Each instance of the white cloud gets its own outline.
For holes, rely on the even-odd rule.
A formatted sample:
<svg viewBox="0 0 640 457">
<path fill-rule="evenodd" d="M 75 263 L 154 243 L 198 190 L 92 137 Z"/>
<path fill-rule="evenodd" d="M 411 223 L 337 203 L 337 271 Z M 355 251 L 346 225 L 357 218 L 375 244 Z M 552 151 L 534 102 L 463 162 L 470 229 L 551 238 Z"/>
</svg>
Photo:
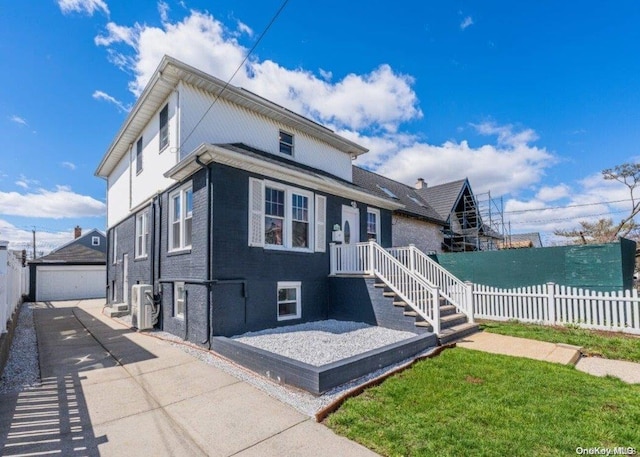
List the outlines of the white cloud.
<svg viewBox="0 0 640 457">
<path fill-rule="evenodd" d="M 100 90 L 96 90 L 92 95 L 93 98 L 97 100 L 102 100 L 115 105 L 121 112 L 127 112 L 131 109 L 130 105 L 126 105 L 112 96 Z"/>
<path fill-rule="evenodd" d="M 159 1 L 157 5 L 161 20 L 163 23 L 168 22 L 168 14 L 170 10 L 169 6 L 166 2 L 161 0 L 162 1 Z"/>
<path fill-rule="evenodd" d="M 112 22 L 108 22 L 106 26 L 106 34 L 96 36 L 94 39 L 95 44 L 101 46 L 109 46 L 115 43 L 124 43 L 130 46 L 134 46 L 135 32 L 133 28 L 118 25 Z"/>
<path fill-rule="evenodd" d="M 76 170 L 77 166 L 73 163 L 71 162 L 65 161 L 61 163 L 61 166 L 70 170 Z"/>
<path fill-rule="evenodd" d="M 91 197 L 75 193 L 68 186 L 57 186 L 55 190 L 38 189 L 37 191 L 23 194 L 18 192 L 0 192 L 0 214 L 38 218 L 52 218 L 56 219 L 72 217 L 96 217 L 105 215 L 106 204 Z"/>
<path fill-rule="evenodd" d="M 535 198 L 544 202 L 551 202 L 559 200 L 570 196 L 571 190 L 566 184 L 560 184 L 560 185 L 549 187 L 550 186 L 545 186 L 539 189 L 535 197 Z"/>
<path fill-rule="evenodd" d="M 238 32 L 242 34 L 243 33 L 250 37 L 253 37 L 254 33 L 254 31 L 246 24 L 238 20 L 237 23 L 237 28 Z"/>
<path fill-rule="evenodd" d="M 28 258 L 31 258 L 31 254 L 33 245 L 33 236 L 32 231 L 25 228 L 17 227 L 6 220 L 0 219 L 0 239 L 9 241 L 9 249 L 16 250 L 26 249 L 28 253 Z M 65 231 L 56 231 L 42 230 L 36 227 L 36 251 L 38 255 L 46 254 L 53 249 L 65 244 L 73 239 L 73 228 Z"/>
<path fill-rule="evenodd" d="M 27 126 L 29 126 L 28 125 L 27 121 L 23 118 L 19 116 L 15 115 L 11 115 L 10 117 L 9 115 L 9 120 L 20 125 Z"/>
<path fill-rule="evenodd" d="M 39 181 L 34 179 L 30 179 L 28 178 L 23 174 L 22 173 L 19 177 L 15 182 L 16 185 L 24 189 L 28 189 L 32 186 L 37 185 L 39 185 Z"/>
<path fill-rule="evenodd" d="M 471 16 L 466 16 L 460 24 L 461 31 L 462 30 L 464 30 L 470 26 L 474 24 L 473 20 Z"/>
<path fill-rule="evenodd" d="M 58 6 L 63 14 L 68 14 L 72 12 L 84 13 L 91 16 L 97 11 L 101 11 L 108 16 L 110 10 L 104 0 L 57 0 Z"/>
<path fill-rule="evenodd" d="M 350 74 L 335 83 L 326 82 L 326 72 L 319 77 L 311 72 L 301 69 L 287 69 L 270 60 L 261 61 L 254 57 L 246 62 L 232 83 L 266 96 L 271 100 L 301 114 L 341 128 L 396 131 L 400 123 L 421 117 L 422 113 L 418 106 L 418 99 L 412 87 L 414 81 L 411 77 L 397 73 L 389 66 L 384 64 L 366 74 Z M 234 31 L 227 30 L 222 23 L 209 14 L 193 11 L 181 21 L 174 23 L 165 22 L 161 28 L 138 24 L 131 27 L 113 26 L 107 29 L 107 33 L 96 38 L 96 44 L 108 47 L 111 62 L 136 76 L 129 87 L 135 95 L 139 95 L 155 70 L 162 57 L 167 54 L 177 58 L 223 80 L 228 80 L 243 62 L 249 50 L 238 43 Z M 133 53 L 118 51 L 112 47 L 117 43 L 124 43 L 133 48 Z"/>
</svg>

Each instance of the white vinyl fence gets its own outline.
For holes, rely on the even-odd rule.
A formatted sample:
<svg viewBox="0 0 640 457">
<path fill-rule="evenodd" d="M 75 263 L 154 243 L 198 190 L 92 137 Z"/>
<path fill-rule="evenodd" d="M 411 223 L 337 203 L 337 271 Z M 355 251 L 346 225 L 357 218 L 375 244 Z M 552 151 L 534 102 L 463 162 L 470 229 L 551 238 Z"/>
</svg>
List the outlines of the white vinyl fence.
<svg viewBox="0 0 640 457">
<path fill-rule="evenodd" d="M 584 328 L 640 334 L 640 301 L 637 290 L 614 292 L 601 292 L 558 285 L 553 283 L 512 289 L 500 289 L 495 287 L 473 284 L 474 314 L 476 318 L 492 320 L 514 320 L 551 325 L 558 324 L 569 324 Z"/>
<path fill-rule="evenodd" d="M 7 322 L 11 317 L 16 308 L 21 302 L 23 294 L 27 294 L 29 285 L 28 268 L 22 266 L 22 261 L 15 255 L 7 250 L 8 242 L 4 241 L 0 241 L 0 334 L 7 332 Z"/>
</svg>

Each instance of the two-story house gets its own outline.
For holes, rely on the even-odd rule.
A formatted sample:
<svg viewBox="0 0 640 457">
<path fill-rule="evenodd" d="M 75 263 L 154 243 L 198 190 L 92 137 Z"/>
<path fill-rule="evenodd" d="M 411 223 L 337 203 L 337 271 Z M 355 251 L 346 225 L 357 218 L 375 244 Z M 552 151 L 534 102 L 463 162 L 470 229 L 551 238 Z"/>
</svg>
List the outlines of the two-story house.
<svg viewBox="0 0 640 457">
<path fill-rule="evenodd" d="M 353 183 L 352 160 L 368 150 L 310 120 L 242 88 L 238 88 L 172 58 L 165 56 L 112 142 L 96 170 L 96 175 L 106 179 L 108 211 L 107 302 L 113 304 L 130 303 L 133 284 L 151 284 L 160 313 L 160 328 L 200 344 L 217 335 L 228 336 L 252 330 L 328 318 L 329 309 L 329 246 L 334 228 L 340 228 L 345 245 L 374 238 L 383 246 L 391 245 L 391 212 L 404 206 L 395 200 L 371 193 Z"/>
</svg>

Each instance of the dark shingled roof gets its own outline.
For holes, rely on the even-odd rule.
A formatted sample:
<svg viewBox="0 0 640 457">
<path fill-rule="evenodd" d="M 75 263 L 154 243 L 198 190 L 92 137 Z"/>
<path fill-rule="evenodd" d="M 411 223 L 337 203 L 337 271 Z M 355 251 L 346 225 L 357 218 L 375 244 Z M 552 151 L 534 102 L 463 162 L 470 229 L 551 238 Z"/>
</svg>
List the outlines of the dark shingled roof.
<svg viewBox="0 0 640 457">
<path fill-rule="evenodd" d="M 72 264 L 102 265 L 106 264 L 106 254 L 98 250 L 89 248 L 80 244 L 76 243 L 58 249 L 46 255 L 35 260 L 30 261 L 30 263 L 47 264 Z"/>
<path fill-rule="evenodd" d="M 365 189 L 375 195 L 382 197 L 389 198 L 389 195 L 381 188 L 386 188 L 396 196 L 398 201 L 406 206 L 404 209 L 396 210 L 396 212 L 431 221 L 440 225 L 446 225 L 445 218 L 441 217 L 424 198 L 421 197 L 414 188 L 359 167 L 353 165 L 353 183 Z"/>
<path fill-rule="evenodd" d="M 421 189 L 416 189 L 416 193 L 420 195 L 422 199 L 428 201 L 431 206 L 440 216 L 443 220 L 448 220 L 452 211 L 453 211 L 463 189 L 467 179 L 463 179 L 434 186 L 424 187 Z"/>
</svg>

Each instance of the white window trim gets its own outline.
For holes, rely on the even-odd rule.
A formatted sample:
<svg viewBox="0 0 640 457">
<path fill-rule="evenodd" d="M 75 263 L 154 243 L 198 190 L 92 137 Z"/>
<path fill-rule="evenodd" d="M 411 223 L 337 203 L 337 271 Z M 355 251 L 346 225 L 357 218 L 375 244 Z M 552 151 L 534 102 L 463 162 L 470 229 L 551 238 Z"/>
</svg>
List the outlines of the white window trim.
<svg viewBox="0 0 640 457">
<path fill-rule="evenodd" d="M 143 137 L 140 137 L 135 144 L 135 160 L 136 176 L 143 172 L 144 165 L 144 158 L 143 156 L 144 152 L 144 148 Z M 139 164 L 139 169 L 138 167 Z"/>
<path fill-rule="evenodd" d="M 112 264 L 115 265 L 117 264 L 117 245 L 118 239 L 117 234 L 117 230 L 115 227 L 112 232 L 113 245 L 112 260 Z"/>
<path fill-rule="evenodd" d="M 169 210 L 168 233 L 168 252 L 177 252 L 190 250 L 192 246 L 191 244 L 187 245 L 185 243 L 185 220 L 193 217 L 193 207 L 191 216 L 187 217 L 186 210 L 186 193 L 191 190 L 193 200 L 193 187 L 191 182 L 190 182 L 175 190 L 169 194 Z M 180 199 L 180 206 L 181 214 L 178 222 L 181 228 L 180 231 L 180 241 L 177 247 L 174 247 L 173 231 L 174 211 L 173 199 L 178 195 Z M 192 226 L 192 237 L 193 235 L 193 224 Z"/>
<path fill-rule="evenodd" d="M 293 158 L 295 157 L 295 136 L 294 134 L 282 129 L 279 129 L 278 134 L 278 144 L 277 153 L 282 156 L 284 157 Z M 292 138 L 290 146 L 291 146 L 291 154 L 287 154 L 280 151 L 280 145 L 283 143 L 287 145 L 289 145 L 289 143 L 284 142 L 280 140 L 280 134 L 282 133 L 288 135 Z"/>
<path fill-rule="evenodd" d="M 370 213 L 375 214 L 376 218 L 376 242 L 380 244 L 381 230 L 381 223 L 380 210 L 375 208 L 369 208 L 368 206 L 367 211 L 367 239 L 369 234 L 368 227 L 368 214 Z"/>
<path fill-rule="evenodd" d="M 273 245 L 264 243 L 264 248 L 271 250 L 280 250 L 302 252 L 314 252 L 315 236 L 315 219 L 314 196 L 313 192 L 275 182 L 264 180 L 264 191 L 262 207 L 263 217 L 266 218 L 266 201 L 265 203 L 266 187 L 270 188 L 280 190 L 285 192 L 285 216 L 283 226 L 283 245 Z M 293 223 L 292 195 L 294 194 L 307 197 L 308 205 L 308 224 L 309 230 L 307 247 L 293 247 L 292 231 Z"/>
<path fill-rule="evenodd" d="M 287 282 L 278 282 L 276 292 L 276 310 L 277 320 L 280 321 L 299 319 L 301 318 L 301 282 L 285 281 Z M 280 316 L 279 311 L 279 306 L 280 302 L 278 299 L 278 291 L 283 288 L 288 289 L 296 288 L 296 313 L 290 315 Z"/>
<path fill-rule="evenodd" d="M 96 236 L 92 236 L 92 246 L 100 246 L 100 237 Z"/>
<path fill-rule="evenodd" d="M 149 215 L 148 211 L 143 211 L 136 216 L 135 225 L 135 244 L 134 248 L 135 252 L 135 258 L 138 259 L 148 258 L 149 222 Z M 140 234 L 139 229 L 141 228 L 144 230 Z"/>
<path fill-rule="evenodd" d="M 186 297 L 185 282 L 175 282 L 173 289 L 173 317 L 179 319 L 184 319 L 185 315 L 184 310 L 185 312 L 186 306 Z M 178 291 L 179 287 L 183 289 L 184 296 L 182 300 L 182 304 L 183 312 L 181 313 L 178 312 L 178 305 L 179 301 L 178 296 Z"/>
<path fill-rule="evenodd" d="M 171 142 L 170 124 L 169 113 L 169 103 L 166 103 L 158 113 L 158 133 L 159 153 L 161 153 L 168 148 Z M 166 108 L 167 110 L 167 122 L 166 126 L 167 134 L 167 140 L 166 144 L 162 145 L 162 135 L 161 112 Z"/>
</svg>

